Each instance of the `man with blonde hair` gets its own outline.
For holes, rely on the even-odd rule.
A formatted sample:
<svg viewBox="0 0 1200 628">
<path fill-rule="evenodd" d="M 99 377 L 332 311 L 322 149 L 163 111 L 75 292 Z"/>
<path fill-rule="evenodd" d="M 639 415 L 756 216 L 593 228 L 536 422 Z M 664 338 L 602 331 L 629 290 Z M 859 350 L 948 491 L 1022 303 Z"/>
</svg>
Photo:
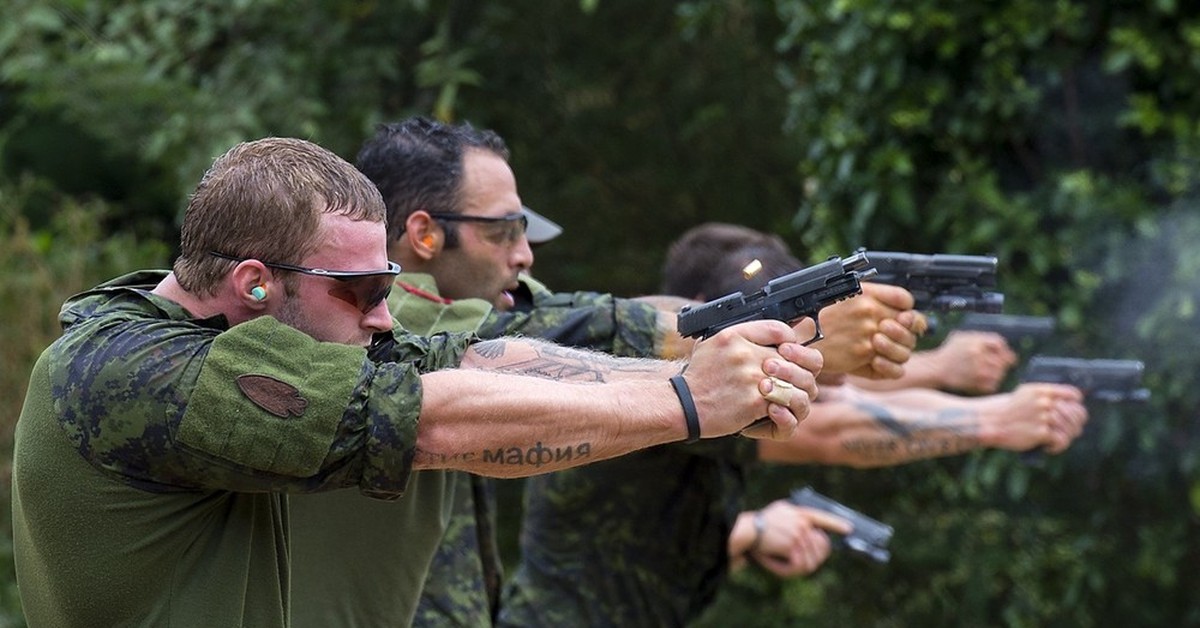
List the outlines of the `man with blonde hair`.
<svg viewBox="0 0 1200 628">
<path fill-rule="evenodd" d="M 798 344 L 795 331 L 774 320 L 732 328 L 696 348 L 683 375 L 680 363 L 614 358 L 521 339 L 476 342 L 465 333 L 420 337 L 395 329 L 385 301 L 400 268 L 388 261 L 383 201 L 375 187 L 346 161 L 303 139 L 271 138 L 237 145 L 214 162 L 189 200 L 181 231 L 181 254 L 172 272 L 146 271 L 118 278 L 68 300 L 61 313 L 64 333 L 38 358 L 16 431 L 12 488 L 15 559 L 22 604 L 31 626 L 133 625 L 286 627 L 291 618 L 288 493 L 353 487 L 368 496 L 389 500 L 403 494 L 415 470 L 449 468 L 496 476 L 523 476 L 601 460 L 655 444 L 739 433 L 754 437 L 784 437 L 807 414 L 822 356 Z M 414 509 L 413 518 L 436 516 L 436 500 L 430 509 Z M 776 395 L 781 382 L 797 389 L 787 399 Z M 745 429 L 763 415 L 767 425 Z"/>
</svg>

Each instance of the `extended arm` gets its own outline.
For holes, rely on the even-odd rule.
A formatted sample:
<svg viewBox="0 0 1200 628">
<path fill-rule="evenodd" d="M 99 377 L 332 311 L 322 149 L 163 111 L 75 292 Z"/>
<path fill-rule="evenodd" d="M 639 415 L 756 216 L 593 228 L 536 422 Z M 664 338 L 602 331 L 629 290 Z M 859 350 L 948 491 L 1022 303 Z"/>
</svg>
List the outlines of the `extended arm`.
<svg viewBox="0 0 1200 628">
<path fill-rule="evenodd" d="M 1044 446 L 1051 452 L 1061 452 L 1078 436 L 1087 418 L 1080 391 L 1068 386 L 1039 384 L 1021 386 L 1013 392 L 980 398 L 965 398 L 930 390 L 916 389 L 891 393 L 844 394 L 841 399 L 814 404 L 809 417 L 792 438 L 780 443 L 759 443 L 760 459 L 782 463 L 815 463 L 865 468 L 895 465 L 916 460 L 954 455 L 985 447 L 1022 451 Z"/>
<path fill-rule="evenodd" d="M 811 346 L 822 353 L 825 363 L 824 372 L 838 374 L 852 373 L 871 379 L 894 378 L 902 376 L 918 337 L 927 327 L 924 318 L 912 310 L 913 296 L 902 288 L 867 282 L 862 284 L 863 294 L 831 305 L 823 309 L 819 315 L 825 338 Z M 652 296 L 637 299 L 652 304 L 660 310 L 660 327 L 664 330 L 663 357 L 676 357 L 688 354 L 692 341 L 677 334 L 673 316 L 682 306 L 696 303 L 689 300 L 666 296 Z M 812 338 L 816 328 L 811 319 L 802 319 L 794 327 L 802 338 Z"/>
<path fill-rule="evenodd" d="M 682 368 L 678 363 L 615 358 L 524 339 L 493 340 L 472 346 L 463 362 L 464 369 L 439 371 L 422 376 L 424 392 L 415 468 L 454 468 L 487 475 L 518 476 L 555 470 L 608 458 L 640 448 L 685 439 L 684 413 L 667 380 Z M 799 419 L 807 415 L 808 399 L 816 393 L 813 372 L 820 370 L 820 354 L 794 343 L 794 331 L 775 320 L 739 326 L 697 345 L 685 375 L 695 401 L 703 437 L 733 434 L 764 415 L 773 421 L 768 429 L 746 435 L 782 437 L 790 434 Z M 766 402 L 763 397 L 774 386 L 768 376 L 778 377 L 800 388 L 787 408 Z"/>
<path fill-rule="evenodd" d="M 904 374 L 899 378 L 887 380 L 867 380 L 863 378 L 854 378 L 854 383 L 860 387 L 875 390 L 895 390 L 914 387 L 936 388 L 974 394 L 993 393 L 998 389 L 1007 373 L 1017 362 L 1018 357 L 1001 335 L 989 332 L 955 331 L 950 333 L 937 348 L 914 353 L 904 368 Z"/>
<path fill-rule="evenodd" d="M 695 339 L 685 338 L 678 333 L 676 326 L 676 318 L 680 309 L 686 305 L 696 305 L 696 301 L 679 297 L 663 295 L 639 296 L 636 300 L 654 306 L 658 311 L 657 325 L 662 335 L 662 339 L 660 357 L 667 359 L 675 359 L 687 356 L 695 344 Z"/>
</svg>

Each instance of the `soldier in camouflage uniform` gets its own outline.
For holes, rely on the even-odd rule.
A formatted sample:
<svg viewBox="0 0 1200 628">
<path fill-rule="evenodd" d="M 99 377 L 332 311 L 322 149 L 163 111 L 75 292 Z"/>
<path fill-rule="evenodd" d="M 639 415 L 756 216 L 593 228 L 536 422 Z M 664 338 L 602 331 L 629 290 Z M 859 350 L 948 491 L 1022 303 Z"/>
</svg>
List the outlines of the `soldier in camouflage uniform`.
<svg viewBox="0 0 1200 628">
<path fill-rule="evenodd" d="M 214 163 L 189 200 L 174 270 L 125 276 L 69 301 L 62 311 L 64 334 L 39 357 L 17 427 L 12 481 L 14 554 L 23 607 L 30 625 L 59 626 L 136 625 L 289 627 L 291 621 L 288 493 L 355 487 L 365 495 L 389 500 L 403 494 L 414 470 L 458 469 L 496 475 L 524 475 L 563 468 L 688 436 L 684 410 L 665 380 L 679 373 L 679 363 L 624 360 L 518 339 L 473 343 L 465 333 L 422 337 L 394 330 L 385 302 L 399 267 L 387 261 L 384 208 L 377 189 L 350 165 L 308 141 L 274 138 L 237 145 Z M 735 433 L 766 413 L 773 423 L 753 436 L 783 436 L 806 414 L 821 356 L 796 344 L 797 335 L 784 325 L 740 325 L 716 344 L 693 351 L 687 373 L 703 437 Z M 421 520 L 442 510 L 443 491 L 420 491 L 397 526 L 386 532 L 404 544 L 429 546 L 442 530 Z M 784 406 L 766 402 L 773 376 L 801 388 Z M 646 410 L 644 416 L 621 415 L 631 402 Z"/>
<path fill-rule="evenodd" d="M 674 312 L 685 299 L 655 299 L 667 312 L 658 312 L 646 302 L 593 293 L 555 294 L 529 279 L 518 282 L 518 276 L 532 264 L 532 254 L 522 233 L 524 216 L 503 143 L 494 133 L 472 129 L 469 125 L 449 126 L 418 118 L 383 127 L 360 151 L 358 166 L 378 185 L 388 205 L 390 256 L 407 269 L 431 273 L 420 281 L 406 273 L 396 294 L 406 302 L 395 312 L 400 323 L 418 329 L 438 329 L 464 318 L 477 319 L 482 303 L 494 306 L 477 332 L 484 337 L 518 334 L 551 339 L 559 343 L 604 350 L 617 355 L 668 355 L 681 353 L 689 347 L 674 331 Z M 457 473 L 454 502 L 445 537 L 432 562 L 415 620 L 417 626 L 480 626 L 489 624 L 494 616 L 500 571 L 493 533 L 490 485 L 480 478 Z M 370 516 L 352 495 L 333 505 L 321 495 L 305 513 L 307 522 L 294 525 L 298 564 L 304 565 L 303 547 L 326 548 L 330 555 L 340 552 L 346 559 L 337 566 L 324 561 L 312 563 L 312 569 L 297 569 L 298 596 L 314 619 L 311 625 L 336 626 L 381 625 L 375 618 L 389 616 L 402 625 L 406 618 L 388 598 L 315 592 L 333 569 L 343 583 L 364 577 L 387 583 L 391 578 L 374 570 L 366 574 L 354 566 L 374 548 L 344 538 L 340 531 Z M 341 589 L 366 590 L 348 584 Z"/>
<path fill-rule="evenodd" d="M 537 337 L 569 345 L 600 350 L 619 356 L 656 356 L 665 354 L 663 318 L 651 304 L 594 293 L 554 294 L 530 277 L 521 277 L 518 283 L 495 286 L 489 295 L 471 281 L 473 294 L 484 298 L 445 298 L 432 275 L 406 272 L 399 276 L 389 304 L 398 323 L 413 332 L 474 331 L 483 338 L 517 335 Z M 377 505 L 346 490 L 330 494 L 298 496 L 292 500 L 296 626 L 350 626 L 407 625 L 415 611 L 387 589 L 407 580 L 398 574 L 404 564 L 429 563 L 429 556 L 412 556 L 412 547 L 380 547 L 369 532 L 348 537 L 343 532 L 350 525 L 360 530 L 387 529 L 401 512 L 391 504 Z M 447 532 L 432 562 L 415 625 L 476 626 L 490 624 L 499 596 L 500 559 L 495 551 L 494 510 L 490 505 L 492 486 L 481 477 L 452 472 L 445 480 L 453 489 L 452 508 L 441 513 Z M 401 166 L 391 163 L 359 167 L 375 175 L 377 182 L 396 173 L 441 172 L 444 179 L 472 173 L 473 159 L 464 167 L 449 167 L 426 153 Z M 532 255 L 519 221 L 502 224 L 508 235 L 496 242 L 465 243 L 466 247 L 483 245 L 514 252 L 513 276 L 531 266 Z M 465 128 L 441 127 L 446 136 L 468 144 L 500 141 L 496 136 Z M 405 557 L 387 572 L 358 558 L 381 555 Z M 427 265 L 412 259 L 410 252 L 397 250 L 393 256 L 408 268 L 427 269 Z M 389 194 L 391 218 L 403 226 L 406 215 L 395 210 L 397 194 Z M 411 190 L 411 196 L 432 204 L 430 211 L 439 210 L 446 201 L 429 201 L 429 194 Z M 525 216 L 546 232 L 544 219 L 517 205 Z M 548 237 L 532 230 L 529 235 L 542 242 Z M 472 237 L 469 227 L 453 237 Z"/>
<path fill-rule="evenodd" d="M 809 574 L 829 555 L 829 544 L 823 530 L 845 532 L 845 524 L 781 501 L 762 509 L 758 527 L 751 513 L 741 513 L 745 472 L 757 461 L 879 466 L 993 446 L 1019 451 L 1044 445 L 1060 452 L 1078 435 L 1087 416 L 1078 390 L 1059 386 L 1030 388 L 989 399 L 949 399 L 937 391 L 907 391 L 905 395 L 921 394 L 927 406 L 914 409 L 882 398 L 848 402 L 843 387 L 824 381 L 821 396 L 835 399 L 818 403 L 791 439 L 762 445 L 733 437 L 687 446 L 668 444 L 593 465 L 528 479 L 520 563 L 505 593 L 499 626 L 683 626 L 696 619 L 711 602 L 731 563 L 754 561 L 781 577 Z M 701 225 L 683 236 L 669 252 L 663 291 L 673 294 L 752 292 L 768 280 L 801 267 L 779 239 L 731 225 Z M 751 260 L 759 260 L 763 269 L 751 280 L 741 272 Z M 736 521 L 739 534 L 730 536 Z"/>
<path fill-rule="evenodd" d="M 353 490 L 291 497 L 295 627 L 311 626 L 484 625 L 489 622 L 498 598 L 500 563 L 495 549 L 494 522 L 490 481 L 480 476 L 454 472 L 443 474 L 452 493 L 440 517 L 446 529 L 430 565 L 436 577 L 426 577 L 418 613 L 394 590 L 406 579 L 388 573 L 406 571 L 411 564 L 430 564 L 429 555 L 414 556 L 414 547 L 383 546 L 376 540 L 401 517 L 407 496 L 394 504 L 364 499 Z M 439 296 L 431 276 L 419 273 L 401 273 L 389 302 L 393 315 L 406 329 L 420 333 L 461 329 L 478 330 L 481 337 L 500 337 L 514 329 L 546 339 L 584 334 L 593 346 L 605 345 L 622 354 L 653 354 L 658 333 L 654 307 L 626 300 L 555 297 L 555 306 L 532 315 L 521 312 L 498 313 L 483 299 L 447 300 Z M 515 292 L 520 300 L 533 299 L 532 292 L 543 290 L 533 279 L 525 278 Z M 385 555 L 396 558 L 385 566 L 364 559 Z M 344 533 L 350 526 L 356 531 L 352 536 Z"/>
</svg>

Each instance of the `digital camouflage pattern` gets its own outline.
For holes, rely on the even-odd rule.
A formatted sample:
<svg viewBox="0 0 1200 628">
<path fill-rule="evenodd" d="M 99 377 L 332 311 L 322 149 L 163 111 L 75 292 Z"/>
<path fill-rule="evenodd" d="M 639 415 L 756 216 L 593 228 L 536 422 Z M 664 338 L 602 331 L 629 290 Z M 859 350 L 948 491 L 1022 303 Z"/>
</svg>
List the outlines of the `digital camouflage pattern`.
<svg viewBox="0 0 1200 628">
<path fill-rule="evenodd" d="M 147 625 L 198 626 L 228 625 L 287 626 L 290 621 L 287 492 L 351 487 L 375 497 L 398 498 L 408 481 L 421 396 L 419 372 L 457 365 L 470 337 L 463 335 L 426 339 L 405 335 L 386 345 L 392 358 L 406 363 L 373 363 L 362 348 L 319 342 L 266 316 L 228 329 L 223 316 L 198 321 L 176 304 L 148 291 L 166 275 L 162 270 L 124 276 L 67 301 L 60 316 L 65 333 L 41 355 L 17 426 L 13 474 L 14 551 L 24 610 L 31 626 Z"/>
<path fill-rule="evenodd" d="M 728 570 L 727 538 L 741 509 L 743 469 L 756 458 L 756 444 L 750 439 L 734 436 L 687 445 L 680 443 L 659 446 L 598 463 L 527 479 L 521 535 L 521 560 L 505 590 L 498 625 L 505 627 L 609 626 L 626 628 L 682 626 L 697 617 L 714 597 Z"/>
<path fill-rule="evenodd" d="M 414 624 L 421 627 L 454 627 L 473 628 L 491 624 L 498 606 L 502 573 L 495 535 L 494 487 L 491 480 L 468 474 L 456 474 L 455 508 L 446 534 L 432 562 Z M 517 306 L 508 312 L 493 311 L 477 330 L 480 337 L 491 338 L 519 335 L 549 340 L 560 344 L 603 351 L 618 355 L 646 358 L 657 354 L 662 340 L 655 309 L 645 304 L 600 293 L 553 293 L 531 278 L 525 277 L 514 295 Z"/>
<path fill-rule="evenodd" d="M 654 357 L 661 354 L 663 337 L 657 322 L 657 310 L 648 304 L 636 300 L 617 298 L 610 294 L 589 292 L 554 293 L 532 277 L 522 277 L 520 287 L 514 293 L 515 307 L 508 312 L 493 312 L 476 333 L 485 338 L 519 335 L 544 339 L 566 346 L 590 349 L 621 357 Z"/>
<path fill-rule="evenodd" d="M 659 446 L 606 461 L 525 480 L 525 512 L 521 530 L 521 561 L 503 593 L 497 626 L 510 627 L 579 625 L 584 626 L 645 627 L 681 626 L 698 616 L 714 597 L 728 570 L 727 537 L 742 506 L 744 468 L 758 458 L 754 441 L 736 436 L 686 445 L 681 443 Z M 535 303 L 572 297 L 535 290 Z"/>
<path fill-rule="evenodd" d="M 681 626 L 698 615 L 711 602 L 728 569 L 726 542 L 742 503 L 744 468 L 758 458 L 754 441 L 736 436 L 691 444 L 670 444 L 635 452 L 614 459 L 525 480 L 525 512 L 521 528 L 521 561 L 503 593 L 497 626 L 509 627 L 577 625 L 581 626 L 648 627 Z M 541 300 L 564 297 L 541 295 Z"/>
</svg>

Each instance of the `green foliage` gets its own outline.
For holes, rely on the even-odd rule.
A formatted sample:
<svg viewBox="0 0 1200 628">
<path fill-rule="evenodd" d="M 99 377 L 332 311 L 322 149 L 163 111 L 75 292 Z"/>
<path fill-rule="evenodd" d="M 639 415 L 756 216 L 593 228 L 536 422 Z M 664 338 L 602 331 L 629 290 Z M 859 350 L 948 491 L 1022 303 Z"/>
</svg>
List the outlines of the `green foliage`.
<svg viewBox="0 0 1200 628">
<path fill-rule="evenodd" d="M 840 554 L 812 578 L 782 582 L 756 570 L 740 574 L 705 620 L 707 625 L 837 625 L 1174 626 L 1200 623 L 1200 574 L 1189 567 L 1200 562 L 1200 392 L 1195 335 L 1200 297 L 1200 215 L 1195 210 L 1200 149 L 1200 7 L 1174 1 L 1007 0 L 995 4 L 941 0 L 740 0 L 457 3 L 432 0 L 392 3 L 365 1 L 4 0 L 0 30 L 0 298 L 0 388 L 15 418 L 30 361 L 54 337 L 57 306 L 66 295 L 116 273 L 166 263 L 183 199 L 215 156 L 237 141 L 271 134 L 307 137 L 350 158 L 374 123 L 421 113 L 497 129 L 508 139 L 523 200 L 567 226 L 563 238 L 538 250 L 537 273 L 554 287 L 636 293 L 654 290 L 664 249 L 680 230 L 705 220 L 736 222 L 780 233 L 812 260 L 859 246 L 898 250 L 997 254 L 1010 312 L 1056 315 L 1060 331 L 1048 353 L 1143 359 L 1154 398 L 1145 408 L 1093 408 L 1088 433 L 1068 453 L 1033 469 L 1000 451 L 886 470 L 800 469 L 807 483 L 897 527 L 893 562 L 881 567 Z M 764 469 L 750 499 L 764 503 L 799 483 L 796 470 Z M 12 609 L 12 588 L 0 586 L 0 607 Z"/>
<path fill-rule="evenodd" d="M 25 177 L 13 183 L 0 178 L 0 278 L 0 320 L 5 321 L 0 330 L 0 392 L 0 451 L 5 451 L 0 468 L 0 507 L 3 535 L 0 544 L 0 627 L 24 625 L 15 583 L 9 516 L 10 451 L 14 426 L 19 415 L 29 372 L 38 355 L 59 334 L 58 313 L 61 303 L 72 294 L 121 273 L 140 267 L 163 267 L 167 261 L 167 247 L 160 242 L 142 242 L 127 234 L 102 232 L 101 225 L 110 207 L 99 201 L 82 201 L 61 195 L 43 180 Z M 32 229 L 23 213 L 33 207 L 51 217 L 44 228 Z"/>
<path fill-rule="evenodd" d="M 792 143 L 781 141 L 780 121 L 786 102 L 774 76 L 771 44 L 779 25 L 755 0 L 708 3 L 649 3 L 632 0 L 605 0 L 586 12 L 574 4 L 516 0 L 504 3 L 476 4 L 473 19 L 461 21 L 460 38 L 478 47 L 473 67 L 485 80 L 478 89 L 460 94 L 459 117 L 499 130 L 509 141 L 523 201 L 563 223 L 568 233 L 588 234 L 539 248 L 537 273 L 551 285 L 580 286 L 629 294 L 656 290 L 666 245 L 682 230 L 704 220 L 738 220 L 768 230 L 787 229 L 797 193 Z"/>
<path fill-rule="evenodd" d="M 309 138 L 350 157 L 371 125 L 383 117 L 382 108 L 394 100 L 414 101 L 410 106 L 425 108 L 407 68 L 415 67 L 419 86 L 439 95 L 439 107 L 450 108 L 456 88 L 474 81 L 470 72 L 459 67 L 466 53 L 431 25 L 414 28 L 428 9 L 424 3 L 369 3 L 335 0 L 306 4 L 304 11 L 278 0 L 251 2 L 156 0 L 148 2 L 41 2 L 34 0 L 6 0 L 5 19 L 0 25 L 0 81 L 22 110 L 35 111 L 105 145 L 109 158 L 154 165 L 169 181 L 167 223 L 213 158 L 237 142 L 274 134 Z"/>
<path fill-rule="evenodd" d="M 35 358 L 60 332 L 58 321 L 59 307 L 68 296 L 122 273 L 139 268 L 160 268 L 168 266 L 167 248 L 160 242 L 143 242 L 123 233 L 103 233 L 100 227 L 110 208 L 104 202 L 85 201 L 61 195 L 41 180 L 27 177 L 15 182 L 0 182 L 0 278 L 0 318 L 6 322 L 0 329 L 0 354 L 6 357 L 0 364 L 0 389 L 12 392 L 3 396 L 0 427 L 0 446 L 10 446 L 13 426 L 19 414 L 27 377 Z M 32 229 L 21 211 L 35 205 L 53 217 L 45 228 Z"/>
<path fill-rule="evenodd" d="M 842 248 L 864 241 L 877 248 L 998 254 L 1010 311 L 1056 314 L 1061 333 L 1051 352 L 1092 357 L 1133 357 L 1146 361 L 1154 399 L 1144 407 L 1108 408 L 1092 403 L 1089 429 L 1068 453 L 1040 468 L 1025 467 L 1010 454 L 995 452 L 871 473 L 805 468 L 804 479 L 897 526 L 893 563 L 865 574 L 847 557 L 837 557 L 817 577 L 778 584 L 766 601 L 755 582 L 740 582 L 708 619 L 716 626 L 755 612 L 789 625 L 803 620 L 829 625 L 1170 626 L 1200 622 L 1200 607 L 1189 593 L 1200 585 L 1194 570 L 1200 521 L 1193 499 L 1197 485 L 1197 358 L 1193 348 L 1199 295 L 1195 163 L 1200 11 L 1170 2 L 1154 4 L 1011 1 L 999 6 L 929 1 L 811 3 L 779 0 L 774 4 L 787 27 L 779 41 L 780 73 L 789 88 L 789 134 L 801 143 L 805 195 L 795 218 L 813 249 L 832 236 Z M 796 484 L 795 473 L 771 469 L 758 487 L 760 503 Z M 817 611 L 793 608 L 788 599 L 822 599 Z"/>
</svg>

